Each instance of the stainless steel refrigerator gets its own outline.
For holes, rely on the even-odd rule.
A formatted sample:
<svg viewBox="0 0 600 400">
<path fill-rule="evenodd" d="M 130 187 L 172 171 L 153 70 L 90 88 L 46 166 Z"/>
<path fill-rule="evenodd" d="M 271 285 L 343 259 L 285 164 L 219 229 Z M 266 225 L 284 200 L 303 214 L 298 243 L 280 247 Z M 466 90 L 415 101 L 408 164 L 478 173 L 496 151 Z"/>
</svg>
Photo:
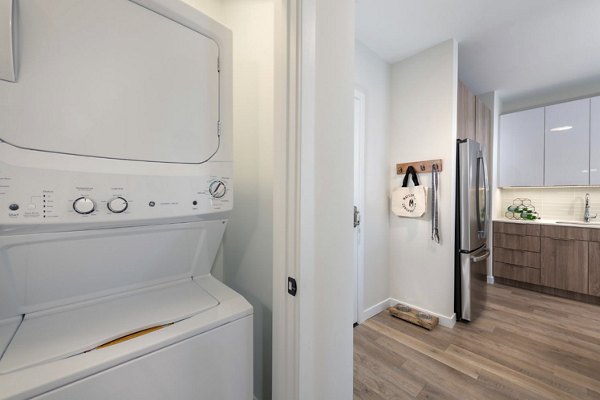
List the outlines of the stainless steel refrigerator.
<svg viewBox="0 0 600 400">
<path fill-rule="evenodd" d="M 487 274 L 487 260 L 490 254 L 487 244 L 490 208 L 489 180 L 487 174 L 488 170 L 484 147 L 479 143 L 469 139 L 457 141 L 457 181 L 456 204 L 456 248 L 455 271 L 455 309 L 457 320 L 472 321 L 477 318 L 484 306 L 486 296 Z"/>
</svg>

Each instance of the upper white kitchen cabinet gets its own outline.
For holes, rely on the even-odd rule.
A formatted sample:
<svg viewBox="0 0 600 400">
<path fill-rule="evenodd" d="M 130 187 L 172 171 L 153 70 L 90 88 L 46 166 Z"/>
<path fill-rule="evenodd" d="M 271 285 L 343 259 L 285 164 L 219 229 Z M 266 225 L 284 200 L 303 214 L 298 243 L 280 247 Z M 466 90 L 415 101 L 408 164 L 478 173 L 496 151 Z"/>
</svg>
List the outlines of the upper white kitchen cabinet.
<svg viewBox="0 0 600 400">
<path fill-rule="evenodd" d="M 591 115 L 590 122 L 591 120 L 590 135 L 590 185 L 600 185 L 600 97 L 595 97 L 591 99 Z"/>
<path fill-rule="evenodd" d="M 583 99 L 554 105 L 545 108 L 545 186 L 574 185 L 588 185 L 590 181 L 589 173 L 590 163 L 590 99 Z"/>
<path fill-rule="evenodd" d="M 507 114 L 500 116 L 499 157 L 499 187 L 520 186 L 544 186 L 544 107 Z"/>
</svg>

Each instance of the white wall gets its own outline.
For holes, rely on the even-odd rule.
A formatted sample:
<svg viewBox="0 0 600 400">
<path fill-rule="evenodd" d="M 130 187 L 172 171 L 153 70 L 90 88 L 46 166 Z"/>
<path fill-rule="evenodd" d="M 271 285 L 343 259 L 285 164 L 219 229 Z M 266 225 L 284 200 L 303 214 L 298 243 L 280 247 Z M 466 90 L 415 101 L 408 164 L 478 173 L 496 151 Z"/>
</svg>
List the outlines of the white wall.
<svg viewBox="0 0 600 400">
<path fill-rule="evenodd" d="M 362 212 L 362 223 L 364 238 L 364 293 L 362 293 L 364 309 L 358 312 L 363 312 L 389 298 L 389 186 L 388 174 L 389 164 L 389 137 L 391 65 L 379 58 L 375 53 L 360 42 L 356 42 L 355 51 L 355 84 L 357 89 L 364 93 L 366 113 L 365 130 L 365 177 L 364 181 L 365 203 Z"/>
<path fill-rule="evenodd" d="M 352 220 L 353 206 L 353 168 L 354 0 L 302 0 L 301 5 L 302 18 L 301 33 L 301 68 L 300 197 L 300 266 L 298 299 L 299 319 L 299 398 L 304 400 L 339 399 L 351 399 L 353 392 L 353 306 L 352 270 L 353 230 Z"/>
<path fill-rule="evenodd" d="M 233 30 L 234 128 L 234 174 L 235 188 L 234 209 L 225 235 L 223 249 L 224 271 L 224 282 L 243 295 L 254 306 L 254 392 L 257 399 L 271 399 L 272 289 L 272 228 L 273 224 L 272 213 L 273 130 L 274 106 L 273 100 L 274 36 L 274 5 L 272 0 L 222 0 L 225 23 Z"/>
<path fill-rule="evenodd" d="M 233 31 L 233 136 L 235 197 L 233 210 L 220 253 L 213 269 L 213 274 L 244 296 L 254 306 L 254 393 L 257 400 L 271 399 L 272 307 L 272 255 L 273 135 L 274 104 L 273 100 L 274 36 L 274 0 L 184 0 L 228 27 Z"/>
<path fill-rule="evenodd" d="M 425 219 L 399 218 L 390 213 L 390 295 L 394 298 L 450 319 L 454 314 L 453 298 L 454 278 L 454 200 L 457 108 L 457 45 L 453 39 L 392 65 L 392 95 L 389 175 L 392 189 L 401 186 L 401 176 L 395 175 L 395 163 L 441 158 L 443 163 L 443 170 L 440 175 L 440 229 L 441 243 L 437 244 L 431 240 L 431 216 L 429 211 Z M 430 176 L 419 175 L 422 184 L 430 186 Z"/>
</svg>

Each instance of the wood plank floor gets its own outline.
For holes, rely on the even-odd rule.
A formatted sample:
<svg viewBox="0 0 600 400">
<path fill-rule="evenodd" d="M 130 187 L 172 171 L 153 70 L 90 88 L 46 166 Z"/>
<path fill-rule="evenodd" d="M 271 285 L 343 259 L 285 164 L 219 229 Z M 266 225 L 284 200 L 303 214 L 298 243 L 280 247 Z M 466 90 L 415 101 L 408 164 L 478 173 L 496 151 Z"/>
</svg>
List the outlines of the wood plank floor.
<svg viewBox="0 0 600 400">
<path fill-rule="evenodd" d="M 431 332 L 392 317 L 385 311 L 354 328 L 354 399 L 520 399 L 600 399 L 600 307 L 507 286 L 495 285 L 488 287 L 488 300 L 482 316 L 475 322 L 468 324 L 459 323 L 452 329 L 439 326 Z"/>
</svg>

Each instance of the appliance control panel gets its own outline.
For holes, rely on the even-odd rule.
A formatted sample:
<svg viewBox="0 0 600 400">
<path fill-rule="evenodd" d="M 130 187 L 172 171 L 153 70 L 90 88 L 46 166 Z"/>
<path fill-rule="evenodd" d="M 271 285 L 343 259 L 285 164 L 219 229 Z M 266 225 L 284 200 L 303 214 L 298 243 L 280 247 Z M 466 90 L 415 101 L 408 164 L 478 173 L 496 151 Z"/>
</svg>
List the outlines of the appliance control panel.
<svg viewBox="0 0 600 400">
<path fill-rule="evenodd" d="M 162 219 L 181 219 L 187 217 L 201 217 L 231 211 L 233 204 L 232 164 L 228 162 L 211 162 L 197 166 L 193 175 L 145 175 L 122 173 L 106 174 L 18 167 L 0 163 L 0 223 L 5 231 L 16 225 L 100 223 L 108 223 Z"/>
</svg>

